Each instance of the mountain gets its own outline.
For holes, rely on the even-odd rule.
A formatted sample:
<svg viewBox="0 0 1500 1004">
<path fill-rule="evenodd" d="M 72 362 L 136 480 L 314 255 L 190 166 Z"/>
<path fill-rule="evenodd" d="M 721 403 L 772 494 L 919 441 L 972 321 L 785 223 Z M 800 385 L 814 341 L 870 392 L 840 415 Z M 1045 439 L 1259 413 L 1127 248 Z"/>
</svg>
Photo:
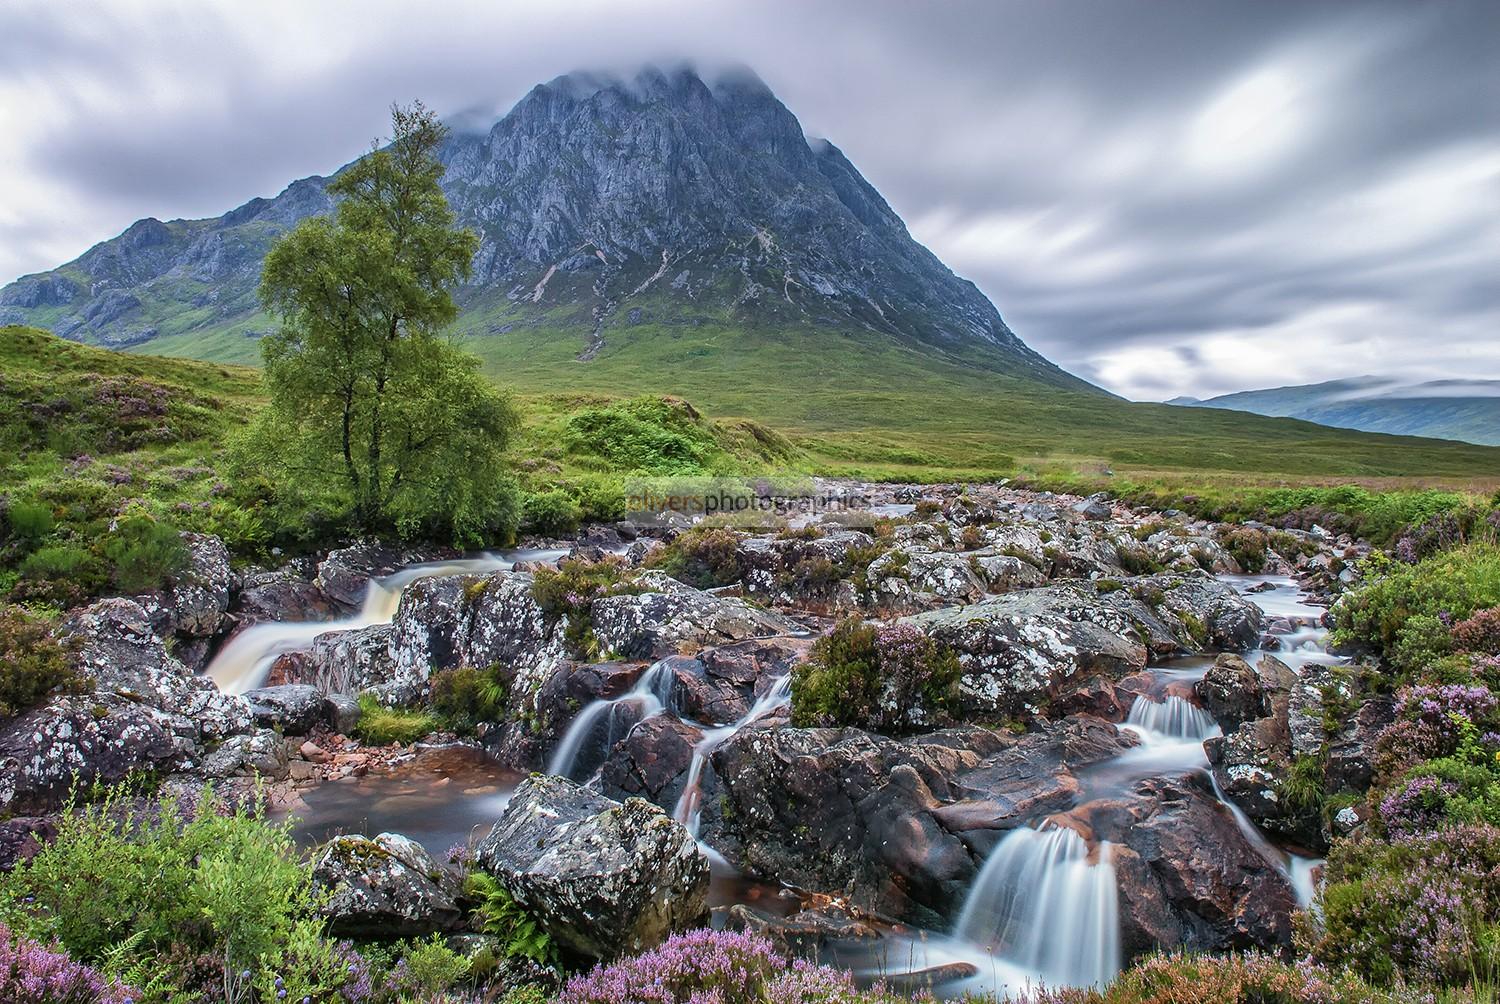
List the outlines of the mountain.
<svg viewBox="0 0 1500 1004">
<path fill-rule="evenodd" d="M 452 328 L 499 384 L 529 398 L 533 415 L 565 414 L 585 398 L 677 394 L 716 417 L 754 418 L 788 435 L 820 469 L 860 475 L 950 476 L 1022 469 L 1220 473 L 1273 472 L 1296 476 L 1475 475 L 1500 469 L 1496 450 L 1343 432 L 1301 422 L 1126 402 L 1060 370 L 1019 341 L 987 298 L 913 239 L 898 215 L 833 144 L 807 138 L 794 115 L 761 82 L 744 72 L 706 81 L 691 71 L 647 69 L 630 79 L 575 73 L 536 87 L 488 129 L 455 128 L 442 150 L 445 189 L 460 219 L 482 235 L 471 281 L 456 294 L 461 311 Z M 273 326 L 256 301 L 261 262 L 275 239 L 303 218 L 331 211 L 325 177 L 309 177 L 210 220 L 141 221 L 56 270 L 22 278 L 0 290 L 0 322 L 36 325 L 75 341 L 158 355 L 252 364 L 260 360 L 257 338 Z M 545 474 L 565 461 L 558 443 L 527 461 Z"/>
<path fill-rule="evenodd" d="M 1484 445 L 1500 445 L 1500 380 L 1448 380 L 1413 383 L 1390 378 L 1364 376 L 1321 383 L 1235 393 L 1209 399 L 1175 398 L 1166 404 L 1233 410 L 1269 416 L 1297 418 L 1333 427 L 1467 442 Z"/>
<path fill-rule="evenodd" d="M 574 341 L 581 360 L 592 359 L 608 343 L 611 326 L 714 323 L 857 329 L 939 355 L 962 352 L 974 363 L 1080 389 L 1085 387 L 1025 347 L 975 285 L 959 278 L 912 238 L 900 218 L 832 143 L 807 140 L 796 118 L 759 80 L 743 72 L 707 83 L 691 71 L 647 69 L 630 81 L 576 73 L 536 87 L 486 132 L 453 132 L 442 151 L 445 190 L 461 222 L 482 236 L 472 279 L 458 294 L 470 325 L 482 318 L 484 335 L 502 336 L 519 327 L 544 327 Z M 0 291 L 0 323 L 30 323 L 67 337 L 114 347 L 147 345 L 170 353 L 190 341 L 194 356 L 243 357 L 241 341 L 270 327 L 255 300 L 260 264 L 274 238 L 301 219 L 331 210 L 323 177 L 297 180 L 274 199 L 255 199 L 216 219 L 166 222 L 148 218 L 52 272 L 24 277 Z"/>
</svg>

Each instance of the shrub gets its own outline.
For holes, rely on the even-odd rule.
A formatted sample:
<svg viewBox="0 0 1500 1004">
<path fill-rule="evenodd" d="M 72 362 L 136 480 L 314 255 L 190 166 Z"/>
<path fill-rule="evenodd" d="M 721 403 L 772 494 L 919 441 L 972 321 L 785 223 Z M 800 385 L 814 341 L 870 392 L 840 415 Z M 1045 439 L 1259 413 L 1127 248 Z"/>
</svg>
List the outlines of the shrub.
<svg viewBox="0 0 1500 1004">
<path fill-rule="evenodd" d="M 40 503 L 21 500 L 16 500 L 11 502 L 5 512 L 7 526 L 11 537 L 26 542 L 34 542 L 42 539 L 53 532 L 55 524 L 51 507 Z"/>
<path fill-rule="evenodd" d="M 1257 573 L 1263 570 L 1266 564 L 1270 540 L 1265 532 L 1249 527 L 1240 526 L 1230 529 L 1222 536 L 1221 541 L 1225 548 L 1246 573 Z"/>
<path fill-rule="evenodd" d="M 1416 837 L 1400 837 L 1388 844 L 1370 838 L 1337 843 L 1330 854 L 1317 912 L 1309 917 L 1300 938 L 1318 961 L 1330 966 L 1345 967 L 1385 985 L 1398 978 L 1433 980 L 1442 983 L 1463 983 L 1475 972 L 1488 972 L 1500 959 L 1487 957 L 1496 947 L 1493 940 L 1478 936 L 1500 920 L 1500 830 L 1492 826 L 1465 826 Z"/>
<path fill-rule="evenodd" d="M 574 532 L 578 528 L 582 515 L 578 502 L 563 489 L 555 488 L 546 491 L 527 494 L 523 505 L 522 518 L 523 528 L 534 533 L 551 536 L 560 536 Z"/>
<path fill-rule="evenodd" d="M 94 806 L 70 809 L 59 818 L 57 838 L 27 863 L 0 877 L 0 906 L 12 928 L 23 928 L 32 936 L 57 940 L 74 958 L 96 962 L 126 938 L 137 938 L 140 952 L 173 952 L 183 960 L 205 952 L 219 957 L 230 974 L 284 950 L 299 918 L 311 916 L 310 869 L 295 848 L 287 824 L 270 824 L 255 810 L 230 811 L 208 792 L 189 815 L 169 798 L 134 809 L 123 792 L 116 791 Z"/>
<path fill-rule="evenodd" d="M 508 710 L 510 678 L 501 666 L 495 665 L 483 670 L 467 667 L 460 667 L 436 672 L 431 679 L 431 709 L 459 732 L 470 732 L 481 722 L 496 722 L 503 718 Z"/>
<path fill-rule="evenodd" d="M 715 1004 L 755 1004 L 805 1002 L 835 1004 L 907 1004 L 908 998 L 891 996 L 879 988 L 863 991 L 856 989 L 849 973 L 800 960 L 789 960 L 775 951 L 765 939 L 743 932 L 700 930 L 672 937 L 654 950 L 594 970 L 569 980 L 558 997 L 558 1004 L 617 1004 L 629 1001 L 676 1002 L 711 1002 Z"/>
<path fill-rule="evenodd" d="M 696 528 L 680 534 L 665 547 L 658 550 L 652 557 L 649 564 L 664 571 L 673 577 L 697 588 L 711 588 L 737 582 L 741 574 L 738 561 L 739 540 L 733 532 L 724 528 Z"/>
<path fill-rule="evenodd" d="M 446 946 L 440 935 L 434 934 L 430 939 L 410 942 L 386 977 L 383 988 L 388 998 L 398 1001 L 438 1001 L 443 999 L 442 993 L 469 975 L 468 959 Z"/>
<path fill-rule="evenodd" d="M 121 520 L 104 547 L 105 556 L 113 563 L 115 585 L 126 593 L 142 593 L 162 588 L 187 568 L 188 552 L 175 528 L 145 516 L 133 516 Z"/>
<path fill-rule="evenodd" d="M 0 717 L 17 715 L 40 703 L 51 694 L 59 692 L 77 692 L 86 689 L 88 680 L 75 668 L 71 643 L 57 641 L 46 622 L 15 606 L 0 606 L 0 648 L 5 664 L 0 676 Z"/>
<path fill-rule="evenodd" d="M 393 744 L 409 745 L 425 737 L 437 729 L 439 724 L 437 718 L 427 712 L 389 707 L 383 704 L 372 694 L 362 694 L 359 699 L 361 714 L 354 731 L 357 738 L 368 745 L 381 746 Z"/>
<path fill-rule="evenodd" d="M 575 656 L 591 658 L 600 654 L 592 628 L 592 603 L 599 596 L 627 591 L 634 588 L 621 580 L 627 570 L 621 561 L 613 560 L 591 562 L 580 559 L 564 559 L 558 563 L 557 570 L 541 569 L 534 574 L 532 589 L 533 595 L 549 623 L 565 622 L 564 640 L 569 652 Z"/>
<path fill-rule="evenodd" d="M 139 992 L 107 978 L 97 970 L 74 961 L 66 955 L 12 932 L 0 923 L 0 999 L 10 1004 L 124 1004 L 141 998 Z"/>
<path fill-rule="evenodd" d="M 910 625 L 876 627 L 851 619 L 838 624 L 832 632 L 814 643 L 809 659 L 794 669 L 792 711 L 794 722 L 800 726 L 831 726 L 852 725 L 893 734 L 930 727 L 956 709 L 961 668 L 954 651 Z"/>
<path fill-rule="evenodd" d="M 1475 612 L 1500 605 L 1500 547 L 1487 541 L 1466 544 L 1434 555 L 1415 564 L 1404 564 L 1376 555 L 1365 562 L 1366 584 L 1345 594 L 1333 608 L 1337 626 L 1333 639 L 1340 644 L 1365 644 L 1375 648 L 1410 674 L 1420 670 L 1424 661 L 1440 657 L 1451 645 L 1451 635 L 1443 622 L 1468 618 Z"/>
<path fill-rule="evenodd" d="M 1379 993 L 1349 974 L 1337 974 L 1307 963 L 1294 966 L 1262 954 L 1253 953 L 1236 956 L 1161 954 L 1146 957 L 1122 974 L 1107 990 L 1042 990 L 1020 996 L 1015 1004 L 1205 1004 L 1381 1004 L 1397 1004 L 1403 998 Z"/>
<path fill-rule="evenodd" d="M 1464 652 L 1491 655 L 1500 655 L 1500 607 L 1493 607 L 1475 613 L 1471 616 L 1454 624 L 1452 628 L 1452 635 L 1454 646 Z"/>
<path fill-rule="evenodd" d="M 614 472 L 638 472 L 660 474 L 706 474 L 728 458 L 701 416 L 686 402 L 670 398 L 641 397 L 618 405 L 583 409 L 568 419 L 563 438 L 564 446 L 574 454 L 596 457 Z"/>
</svg>

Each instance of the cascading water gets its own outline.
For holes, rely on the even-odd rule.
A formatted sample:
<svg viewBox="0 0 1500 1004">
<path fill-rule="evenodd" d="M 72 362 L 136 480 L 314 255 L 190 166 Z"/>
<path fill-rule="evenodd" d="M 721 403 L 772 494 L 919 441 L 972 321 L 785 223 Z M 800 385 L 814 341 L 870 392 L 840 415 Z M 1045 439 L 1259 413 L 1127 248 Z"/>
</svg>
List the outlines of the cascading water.
<svg viewBox="0 0 1500 1004">
<path fill-rule="evenodd" d="M 1048 985 L 1078 987 L 1106 985 L 1120 971 L 1121 955 L 1117 884 L 1109 842 L 1100 842 L 1096 861 L 1090 862 L 1088 844 L 1074 830 L 1050 825 L 1042 829 L 1020 828 L 1004 838 L 987 859 L 965 902 L 954 932 L 956 939 L 981 946 L 1009 964 L 1036 974 Z"/>
<path fill-rule="evenodd" d="M 565 554 L 562 550 L 525 550 L 500 553 L 486 553 L 474 558 L 413 565 L 384 578 L 371 580 L 359 613 L 351 617 L 331 621 L 267 623 L 253 626 L 239 633 L 217 653 L 205 671 L 225 694 L 240 694 L 261 686 L 279 654 L 307 649 L 316 637 L 325 633 L 358 629 L 392 622 L 398 607 L 401 595 L 408 586 L 421 579 L 448 575 L 479 574 L 511 569 L 518 560 L 552 561 Z"/>
<path fill-rule="evenodd" d="M 617 698 L 596 700 L 583 709 L 574 719 L 553 753 L 546 773 L 578 780 L 592 775 L 605 755 L 639 723 L 667 708 L 670 704 L 673 675 L 666 661 L 659 661 L 648 668 L 629 692 Z M 579 759 L 586 743 L 589 751 L 601 755 Z"/>
<path fill-rule="evenodd" d="M 1159 701 L 1140 694 L 1132 704 L 1125 724 L 1144 738 L 1161 741 L 1180 742 L 1195 741 L 1199 743 L 1219 733 L 1218 725 L 1205 710 L 1176 695 L 1169 695 Z"/>
<path fill-rule="evenodd" d="M 696 839 L 701 819 L 702 795 L 702 772 L 711 753 L 738 732 L 790 703 L 791 695 L 791 677 L 789 673 L 777 679 L 749 710 L 746 715 L 734 723 L 706 731 L 695 747 L 682 793 L 674 809 L 673 818 L 684 825 Z"/>
</svg>

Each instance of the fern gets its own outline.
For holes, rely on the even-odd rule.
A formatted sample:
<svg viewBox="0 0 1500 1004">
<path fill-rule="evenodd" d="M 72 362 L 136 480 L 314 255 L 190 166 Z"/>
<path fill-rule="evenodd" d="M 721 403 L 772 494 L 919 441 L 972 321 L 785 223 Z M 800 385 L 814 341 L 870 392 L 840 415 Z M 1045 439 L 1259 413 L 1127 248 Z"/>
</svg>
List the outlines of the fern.
<svg viewBox="0 0 1500 1004">
<path fill-rule="evenodd" d="M 499 938 L 507 957 L 523 957 L 543 966 L 556 967 L 558 963 L 558 953 L 555 945 L 536 921 L 495 878 L 484 872 L 473 872 L 466 881 L 466 893 L 480 904 L 473 910 L 483 932 Z"/>
<path fill-rule="evenodd" d="M 102 954 L 100 969 L 108 977 L 123 986 L 131 987 L 139 992 L 138 1004 L 188 1004 L 195 999 L 195 995 L 174 987 L 169 979 L 167 969 L 160 965 L 155 953 L 138 951 L 148 932 L 141 929 L 105 949 Z"/>
</svg>

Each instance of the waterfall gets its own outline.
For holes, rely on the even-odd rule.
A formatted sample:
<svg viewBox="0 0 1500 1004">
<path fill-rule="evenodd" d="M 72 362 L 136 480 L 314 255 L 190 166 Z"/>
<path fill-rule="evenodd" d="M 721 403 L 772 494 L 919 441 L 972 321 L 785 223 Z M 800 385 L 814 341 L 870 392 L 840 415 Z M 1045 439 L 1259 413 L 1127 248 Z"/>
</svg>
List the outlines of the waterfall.
<svg viewBox="0 0 1500 1004">
<path fill-rule="evenodd" d="M 554 560 L 567 552 L 557 550 L 527 550 L 502 553 L 485 553 L 475 558 L 417 564 L 380 579 L 370 579 L 360 611 L 351 617 L 322 622 L 277 622 L 254 625 L 234 636 L 214 657 L 205 671 L 225 694 L 240 694 L 262 686 L 276 658 L 284 653 L 308 649 L 316 637 L 325 633 L 358 629 L 392 622 L 398 607 L 401 595 L 410 584 L 421 579 L 455 574 L 485 574 L 499 570 L 510 570 L 518 560 Z"/>
<path fill-rule="evenodd" d="M 1218 733 L 1218 726 L 1207 712 L 1183 698 L 1173 695 L 1159 701 L 1139 694 L 1132 705 L 1125 724 L 1147 741 L 1184 742 L 1193 741 L 1200 742 Z"/>
<path fill-rule="evenodd" d="M 593 756 L 583 761 L 586 771 L 580 771 L 580 754 L 587 741 L 589 751 L 606 754 L 640 722 L 666 709 L 670 704 L 673 674 L 664 659 L 653 664 L 644 672 L 631 690 L 618 698 L 596 700 L 583 709 L 575 718 L 554 751 L 547 767 L 546 773 L 580 780 L 576 775 L 591 776 L 600 765 Z"/>
<path fill-rule="evenodd" d="M 711 753 L 738 732 L 790 703 L 791 695 L 791 675 L 787 674 L 776 679 L 743 717 L 734 723 L 705 731 L 700 741 L 696 744 L 682 793 L 673 811 L 673 818 L 687 827 L 693 837 L 697 837 L 701 818 L 702 796 L 702 772 Z"/>
<path fill-rule="evenodd" d="M 1121 955 L 1116 879 L 1109 842 L 1099 843 L 1097 861 L 1090 864 L 1088 844 L 1071 828 L 1048 826 L 1042 829 L 1019 828 L 1004 838 L 987 859 L 966 900 L 954 931 L 957 938 L 980 946 L 1005 961 L 1035 974 L 1049 986 L 1105 986 L 1119 972 Z"/>
</svg>

